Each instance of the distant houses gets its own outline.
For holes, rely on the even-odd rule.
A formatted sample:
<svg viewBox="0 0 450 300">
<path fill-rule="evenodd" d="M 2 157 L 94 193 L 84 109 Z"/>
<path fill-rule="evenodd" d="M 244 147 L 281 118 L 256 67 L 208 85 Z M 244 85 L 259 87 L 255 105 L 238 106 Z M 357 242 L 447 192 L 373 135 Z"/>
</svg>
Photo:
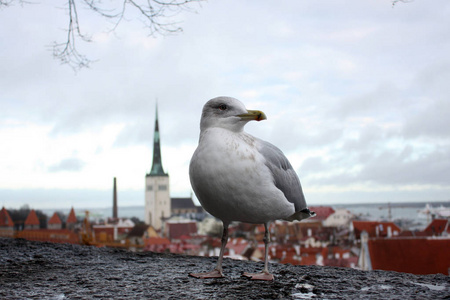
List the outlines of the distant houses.
<svg viewBox="0 0 450 300">
<path fill-rule="evenodd" d="M 0 211 L 0 236 L 3 237 L 13 237 L 14 235 L 14 224 L 7 210 L 3 207 Z"/>
<path fill-rule="evenodd" d="M 368 245 L 371 269 L 376 270 L 387 270 L 417 274 L 432 274 L 441 273 L 449 276 L 450 258 L 450 238 L 444 238 L 426 237 L 404 238 L 398 238 L 368 239 Z"/>
<path fill-rule="evenodd" d="M 359 268 L 365 270 L 389 270 L 419 274 L 447 273 L 450 266 L 450 234 L 449 221 L 445 219 L 435 219 L 427 227 L 420 231 L 403 231 L 395 222 L 359 220 L 347 210 L 322 206 L 310 208 L 319 215 L 304 222 L 274 221 L 269 226 L 271 241 L 269 249 L 269 258 L 272 262 L 287 263 L 295 265 L 314 265 Z M 163 220 L 162 227 L 158 230 L 151 225 L 132 221 L 125 218 L 111 218 L 91 223 L 90 217 L 77 218 L 73 207 L 67 216 L 56 212 L 46 221 L 44 229 L 42 216 L 32 208 L 23 220 L 23 230 L 15 230 L 14 220 L 5 208 L 0 209 L 0 236 L 61 243 L 73 243 L 124 248 L 134 251 L 144 251 L 165 252 L 204 256 L 217 256 L 221 247 L 220 236 L 222 228 L 219 222 L 211 217 L 198 219 L 199 210 L 190 198 L 174 198 L 172 205 L 172 216 Z M 225 251 L 225 257 L 257 261 L 262 260 L 264 255 L 264 225 L 258 224 L 236 223 L 231 224 L 229 228 L 230 238 Z"/>
<path fill-rule="evenodd" d="M 171 198 L 171 214 L 174 215 L 179 216 L 177 215 L 194 214 L 200 213 L 204 212 L 201 206 L 196 206 L 193 201 L 191 197 L 186 197 L 182 198 Z"/>
<path fill-rule="evenodd" d="M 55 212 L 51 218 L 49 220 L 47 224 L 47 228 L 50 229 L 58 229 L 56 230 L 62 229 L 62 223 L 61 219 L 57 213 Z"/>
<path fill-rule="evenodd" d="M 27 230 L 39 229 L 40 227 L 40 222 L 34 209 L 32 209 L 29 214 L 24 224 L 24 229 Z"/>
<path fill-rule="evenodd" d="M 352 221 L 353 220 L 355 219 L 355 215 L 353 214 L 347 209 L 339 208 L 341 209 L 336 209 L 333 213 L 329 214 L 327 218 L 323 221 L 323 225 L 327 227 L 348 227 Z"/>
<path fill-rule="evenodd" d="M 354 236 L 360 244 L 360 252 L 358 266 L 364 270 L 374 270 L 378 269 L 412 273 L 417 274 L 431 274 L 440 273 L 449 275 L 450 263 L 450 238 L 449 221 L 446 219 L 434 219 L 423 231 L 413 232 L 409 231 L 403 232 L 393 222 L 383 222 L 353 221 Z"/>
<path fill-rule="evenodd" d="M 36 212 L 33 208 L 29 213 L 24 223 L 24 229 L 15 233 L 15 238 L 22 238 L 30 240 L 39 241 L 43 241 L 59 243 L 66 243 L 79 244 L 79 238 L 78 234 L 74 231 L 63 227 L 63 223 L 61 219 L 57 213 L 56 213 L 48 220 L 47 224 L 47 228 L 41 228 L 41 223 Z"/>
<path fill-rule="evenodd" d="M 366 231 L 370 238 L 381 237 L 391 237 L 400 235 L 401 230 L 396 224 L 392 222 L 370 221 L 352 221 L 352 227 L 353 235 L 356 240 L 359 240 L 362 232 Z"/>
</svg>

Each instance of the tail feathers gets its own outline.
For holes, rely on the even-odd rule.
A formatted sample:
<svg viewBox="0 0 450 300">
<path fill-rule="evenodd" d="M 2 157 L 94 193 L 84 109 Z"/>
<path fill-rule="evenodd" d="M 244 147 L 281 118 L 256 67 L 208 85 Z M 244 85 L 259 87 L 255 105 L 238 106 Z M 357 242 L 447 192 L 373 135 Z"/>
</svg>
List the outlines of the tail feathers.
<svg viewBox="0 0 450 300">
<path fill-rule="evenodd" d="M 285 219 L 285 220 L 290 221 L 296 221 L 294 220 L 300 221 L 304 219 L 305 219 L 316 216 L 316 213 L 312 211 L 311 211 L 307 208 L 297 212 Z"/>
</svg>

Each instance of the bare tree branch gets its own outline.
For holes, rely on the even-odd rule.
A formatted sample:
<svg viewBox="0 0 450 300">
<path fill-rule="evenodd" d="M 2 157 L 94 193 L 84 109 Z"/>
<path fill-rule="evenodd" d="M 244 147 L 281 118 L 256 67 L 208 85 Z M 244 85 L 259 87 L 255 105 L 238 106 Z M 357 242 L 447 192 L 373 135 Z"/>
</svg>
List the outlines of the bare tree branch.
<svg viewBox="0 0 450 300">
<path fill-rule="evenodd" d="M 15 0 L 0 0 L 0 7 L 2 6 L 6 7 L 11 5 L 14 1 Z"/>
<path fill-rule="evenodd" d="M 89 66 L 92 61 L 85 56 L 79 53 L 76 48 L 76 42 L 77 38 L 78 38 L 85 42 L 91 42 L 91 39 L 82 33 L 80 29 L 79 20 L 75 0 L 68 0 L 69 22 L 67 31 L 67 35 L 66 42 L 62 43 L 54 42 L 53 47 L 53 56 L 58 59 L 59 59 L 62 64 L 67 64 L 71 67 L 76 71 Z"/>
<path fill-rule="evenodd" d="M 413 0 L 393 0 L 392 3 L 393 8 L 398 2 L 409 3 L 415 1 Z"/>
<path fill-rule="evenodd" d="M 28 4 L 31 3 L 26 1 L 20 0 L 0 0 L 0 9 L 3 5 L 3 7 L 7 7 L 12 5 L 15 2 L 17 2 L 22 5 L 24 4 Z"/>
<path fill-rule="evenodd" d="M 102 18 L 109 20 L 113 23 L 112 31 L 116 30 L 122 21 L 126 18 L 126 14 L 136 12 L 143 23 L 145 28 L 148 32 L 148 36 L 167 35 L 183 32 L 179 22 L 172 21 L 174 17 L 183 11 L 194 11 L 191 6 L 194 3 L 198 4 L 204 0 L 123 0 L 119 3 L 99 0 L 67 0 L 65 9 L 68 15 L 68 24 L 66 28 L 67 35 L 65 42 L 54 42 L 51 46 L 54 58 L 58 59 L 63 64 L 67 64 L 76 71 L 90 66 L 93 61 L 86 56 L 78 52 L 76 45 L 78 41 L 85 42 L 91 42 L 91 38 L 86 35 L 81 29 L 80 16 L 77 9 L 80 5 L 84 6 Z M 20 0 L 0 0 L 0 8 L 10 6 L 13 2 L 26 3 L 26 1 Z"/>
</svg>

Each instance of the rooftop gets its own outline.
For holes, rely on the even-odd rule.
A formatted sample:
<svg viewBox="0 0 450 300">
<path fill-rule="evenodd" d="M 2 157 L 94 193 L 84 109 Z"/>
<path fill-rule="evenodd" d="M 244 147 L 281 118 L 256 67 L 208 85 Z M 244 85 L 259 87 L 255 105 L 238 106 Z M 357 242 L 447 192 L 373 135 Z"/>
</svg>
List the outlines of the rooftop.
<svg viewBox="0 0 450 300">
<path fill-rule="evenodd" d="M 48 224 L 62 224 L 62 222 L 58 214 L 55 212 L 51 218 L 49 219 Z"/>
<path fill-rule="evenodd" d="M 370 239 L 368 242 L 372 267 L 374 269 L 378 269 L 419 274 L 433 274 L 440 273 L 448 275 L 450 264 L 450 238 L 429 238 L 425 237 L 419 238 L 410 238 Z"/>
<path fill-rule="evenodd" d="M 190 198 L 171 198 L 171 205 L 172 209 L 179 209 L 184 208 L 182 209 L 189 208 L 197 208 L 192 199 L 192 198 L 188 197 Z"/>
<path fill-rule="evenodd" d="M 34 209 L 32 209 L 29 214 L 26 220 L 25 221 L 25 225 L 40 225 L 40 223 L 36 213 Z"/>
<path fill-rule="evenodd" d="M 13 227 L 14 225 L 14 224 L 7 210 L 3 207 L 0 211 L 0 227 Z"/>
</svg>

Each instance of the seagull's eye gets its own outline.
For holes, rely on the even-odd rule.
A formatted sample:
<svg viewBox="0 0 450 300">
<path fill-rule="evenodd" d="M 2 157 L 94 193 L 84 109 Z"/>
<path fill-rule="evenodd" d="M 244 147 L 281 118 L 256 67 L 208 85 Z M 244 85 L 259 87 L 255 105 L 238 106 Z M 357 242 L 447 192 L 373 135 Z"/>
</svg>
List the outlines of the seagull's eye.
<svg viewBox="0 0 450 300">
<path fill-rule="evenodd" d="M 228 106 L 224 104 L 222 104 L 218 106 L 219 109 L 223 111 L 227 110 L 228 108 Z"/>
</svg>

